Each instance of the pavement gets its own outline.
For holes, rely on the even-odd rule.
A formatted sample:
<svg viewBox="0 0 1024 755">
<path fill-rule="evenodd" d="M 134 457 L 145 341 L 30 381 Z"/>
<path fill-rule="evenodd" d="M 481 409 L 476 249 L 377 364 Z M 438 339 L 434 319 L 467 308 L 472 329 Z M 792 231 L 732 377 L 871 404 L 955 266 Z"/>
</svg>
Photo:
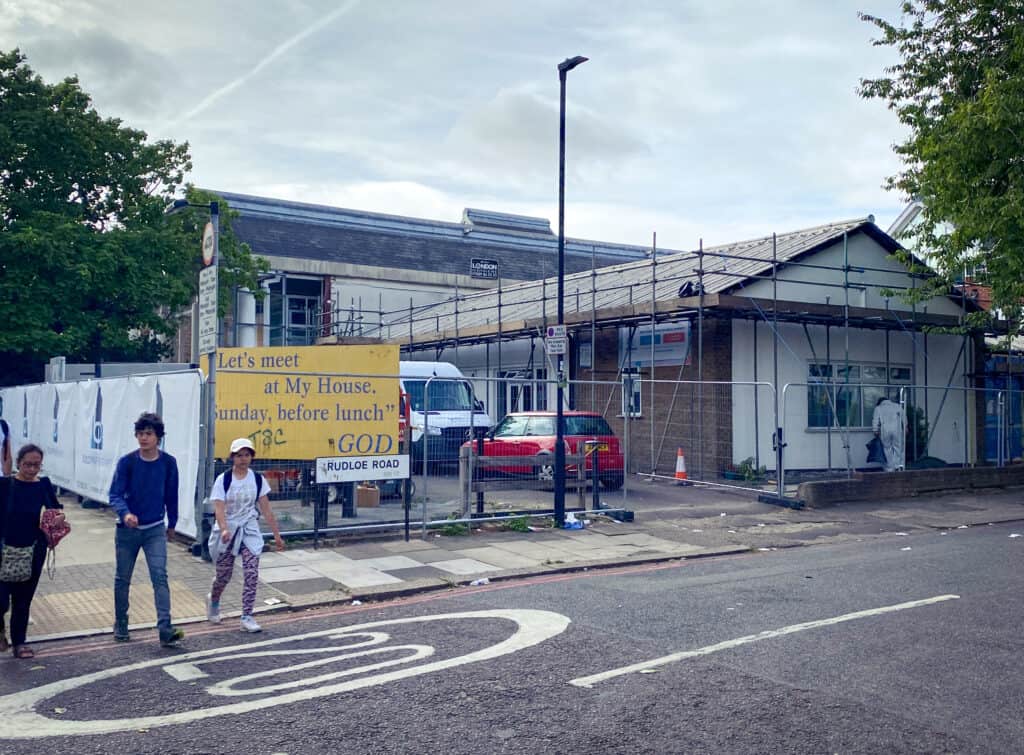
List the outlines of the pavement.
<svg viewBox="0 0 1024 755">
<path fill-rule="evenodd" d="M 479 583 L 561 572 L 833 543 L 884 537 L 901 539 L 923 531 L 946 531 L 1001 522 L 1021 521 L 1024 533 L 1024 488 L 1010 488 L 870 503 L 847 504 L 826 509 L 795 510 L 758 502 L 754 493 L 696 485 L 684 488 L 658 481 L 635 483 L 626 498 L 636 520 L 626 524 L 601 515 L 588 515 L 585 530 L 554 529 L 535 519 L 530 529 L 519 532 L 493 521 L 463 534 L 415 529 L 407 542 L 402 534 L 336 536 L 314 548 L 310 540 L 289 541 L 283 553 L 268 547 L 262 558 L 257 612 L 296 610 L 329 603 L 380 600 L 427 590 L 472 589 Z M 70 495 L 63 500 L 73 531 L 57 548 L 55 577 L 42 576 L 32 608 L 29 642 L 112 633 L 115 517 L 110 509 L 85 509 Z M 213 565 L 195 556 L 185 542 L 169 545 L 168 566 L 174 622 L 183 626 L 205 620 L 205 600 L 213 575 Z M 156 620 L 144 558 L 141 554 L 133 577 L 131 619 L 132 630 L 153 629 Z M 236 563 L 236 573 L 220 603 L 225 622 L 236 621 L 241 609 L 241 563 Z"/>
</svg>

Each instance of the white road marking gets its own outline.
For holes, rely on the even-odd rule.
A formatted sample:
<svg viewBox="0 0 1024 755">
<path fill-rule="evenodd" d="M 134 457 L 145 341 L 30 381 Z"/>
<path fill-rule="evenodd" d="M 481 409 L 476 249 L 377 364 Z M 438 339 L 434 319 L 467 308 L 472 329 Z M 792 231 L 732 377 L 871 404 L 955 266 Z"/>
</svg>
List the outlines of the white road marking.
<svg viewBox="0 0 1024 755">
<path fill-rule="evenodd" d="M 186 723 L 231 714 L 242 714 L 290 703 L 302 702 L 496 658 L 534 646 L 562 633 L 570 623 L 569 617 L 554 612 L 526 609 L 499 609 L 453 613 L 374 622 L 301 634 L 125 665 L 55 682 L 0 697 L 0 739 L 34 739 L 52 736 L 95 735 Z M 51 719 L 36 712 L 41 703 L 63 693 L 133 672 L 172 667 L 167 672 L 174 678 L 189 681 L 207 676 L 199 667 L 204 664 L 264 656 L 307 655 L 311 653 L 332 653 L 336 655 L 282 669 L 237 677 L 214 684 L 205 691 L 214 696 L 263 695 L 285 689 L 293 691 L 222 705 L 211 705 L 208 697 L 199 708 L 164 715 L 102 720 Z M 389 638 L 387 633 L 372 631 L 385 627 L 463 619 L 504 620 L 514 623 L 515 629 L 509 637 L 495 644 L 464 655 L 400 669 L 380 672 L 386 666 L 422 659 L 433 653 L 433 648 L 415 645 L 380 648 L 352 653 L 353 648 L 375 645 Z M 407 656 L 350 670 L 255 689 L 237 690 L 232 686 L 248 680 L 322 665 L 350 657 L 372 655 L 387 650 L 405 651 Z M 335 647 L 282 650 L 276 648 L 284 644 L 322 638 L 346 641 L 354 637 L 365 638 L 361 641 Z M 379 671 L 369 675 L 312 688 L 311 684 L 365 671 Z"/>
<path fill-rule="evenodd" d="M 868 617 L 959 599 L 959 595 L 948 594 L 925 599 L 860 611 L 830 618 L 806 622 L 725 641 L 694 650 L 675 653 L 635 664 L 571 680 L 569 684 L 583 688 L 591 688 L 597 683 L 628 674 L 644 671 L 686 659 L 703 656 L 755 642 Z"/>
</svg>

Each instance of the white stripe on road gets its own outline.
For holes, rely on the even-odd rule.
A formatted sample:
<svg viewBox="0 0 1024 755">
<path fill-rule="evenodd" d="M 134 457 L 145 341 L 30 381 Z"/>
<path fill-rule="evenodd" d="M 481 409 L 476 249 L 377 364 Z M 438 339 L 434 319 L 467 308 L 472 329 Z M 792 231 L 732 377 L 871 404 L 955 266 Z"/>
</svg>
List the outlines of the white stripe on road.
<svg viewBox="0 0 1024 755">
<path fill-rule="evenodd" d="M 590 688 L 600 682 L 616 677 L 647 670 L 679 661 L 702 656 L 763 640 L 770 639 L 807 630 L 834 625 L 853 620 L 959 599 L 959 595 L 948 594 L 925 599 L 860 611 L 830 618 L 806 622 L 725 641 L 694 650 L 675 653 L 658 658 L 592 675 L 573 679 L 569 683 L 577 687 Z"/>
<path fill-rule="evenodd" d="M 347 627 L 343 626 L 237 645 L 192 652 L 170 658 L 166 656 L 97 671 L 0 696 L 0 742 L 12 739 L 31 739 L 52 736 L 92 735 L 149 729 L 160 726 L 190 723 L 224 715 L 247 714 L 285 704 L 305 702 L 497 658 L 535 646 L 562 633 L 571 624 L 568 617 L 548 611 L 528 609 L 494 609 L 376 621 Z M 99 683 L 125 675 L 142 673 L 141 685 L 153 670 L 172 666 L 171 677 L 188 682 L 204 672 L 198 666 L 241 658 L 273 658 L 268 675 L 284 675 L 296 669 L 319 666 L 320 660 L 293 666 L 281 665 L 280 656 L 334 653 L 334 660 L 344 661 L 352 648 L 376 641 L 377 636 L 390 640 L 389 633 L 376 631 L 419 624 L 430 626 L 452 620 L 503 620 L 513 624 L 511 635 L 491 645 L 454 657 L 446 657 L 424 664 L 380 671 L 389 663 L 379 663 L 318 676 L 305 677 L 265 688 L 232 689 L 233 683 L 254 678 L 252 674 L 222 681 L 204 691 L 212 695 L 250 695 L 255 698 L 216 706 L 210 700 L 190 698 L 180 703 L 168 697 L 179 710 L 152 715 L 118 719 L 58 719 L 36 712 L 54 708 L 49 699 L 88 685 L 100 684 L 98 695 L 112 696 L 111 688 Z M 367 642 L 322 646 L 310 646 L 316 639 L 344 643 L 354 637 L 370 637 Z M 426 658 L 422 646 L 398 646 L 399 650 L 413 648 L 418 654 L 405 656 L 393 664 Z M 342 678 L 367 670 L 378 672 L 356 678 Z M 298 648 L 286 649 L 293 643 L 302 643 Z M 282 694 L 265 694 L 286 689 Z"/>
</svg>

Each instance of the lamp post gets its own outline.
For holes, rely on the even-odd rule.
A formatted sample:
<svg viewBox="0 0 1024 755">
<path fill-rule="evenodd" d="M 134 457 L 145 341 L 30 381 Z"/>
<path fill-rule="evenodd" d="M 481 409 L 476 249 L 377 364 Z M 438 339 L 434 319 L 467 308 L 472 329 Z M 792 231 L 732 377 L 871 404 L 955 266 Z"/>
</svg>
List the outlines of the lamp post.
<svg viewBox="0 0 1024 755">
<path fill-rule="evenodd" d="M 201 478 L 202 487 L 197 499 L 196 526 L 198 540 L 202 541 L 202 526 L 203 517 L 202 502 L 212 486 L 215 475 L 214 455 L 215 443 L 215 416 L 216 412 L 215 391 L 216 369 L 216 351 L 219 345 L 220 321 L 217 312 L 218 306 L 217 297 L 219 257 L 219 203 L 213 200 L 207 204 L 192 203 L 185 199 L 176 199 L 165 207 L 164 214 L 168 216 L 179 213 L 189 208 L 203 208 L 210 212 L 210 221 L 204 230 L 202 247 L 203 269 L 200 274 L 199 323 L 199 354 L 208 354 L 205 412 L 205 446 L 206 461 Z M 213 320 L 212 328 L 203 328 L 204 312 L 209 318 L 211 311 Z M 208 292 L 209 296 L 203 297 L 204 289 Z"/>
<path fill-rule="evenodd" d="M 566 81 L 568 72 L 588 60 L 585 56 L 574 56 L 558 64 L 560 87 L 559 136 L 558 264 L 557 293 L 557 318 L 559 327 L 564 324 L 564 244 L 565 142 L 565 125 Z M 563 527 L 565 519 L 565 459 L 564 436 L 564 390 L 566 383 L 564 364 L 565 354 L 558 354 L 557 369 L 556 410 L 556 434 L 554 480 L 554 511 L 556 526 Z"/>
</svg>

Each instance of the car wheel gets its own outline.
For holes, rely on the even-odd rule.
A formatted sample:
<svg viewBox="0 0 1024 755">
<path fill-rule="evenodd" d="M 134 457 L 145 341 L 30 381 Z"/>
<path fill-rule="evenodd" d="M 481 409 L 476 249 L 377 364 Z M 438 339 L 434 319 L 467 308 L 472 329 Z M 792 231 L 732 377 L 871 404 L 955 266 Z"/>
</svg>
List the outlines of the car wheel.
<svg viewBox="0 0 1024 755">
<path fill-rule="evenodd" d="M 624 479 L 623 475 L 615 475 L 617 476 L 601 477 L 601 483 L 604 489 L 611 491 L 619 490 L 624 485 Z"/>
<path fill-rule="evenodd" d="M 550 463 L 545 463 L 541 462 L 536 469 L 537 479 L 541 484 L 541 489 L 546 490 L 554 490 L 554 465 Z"/>
</svg>

